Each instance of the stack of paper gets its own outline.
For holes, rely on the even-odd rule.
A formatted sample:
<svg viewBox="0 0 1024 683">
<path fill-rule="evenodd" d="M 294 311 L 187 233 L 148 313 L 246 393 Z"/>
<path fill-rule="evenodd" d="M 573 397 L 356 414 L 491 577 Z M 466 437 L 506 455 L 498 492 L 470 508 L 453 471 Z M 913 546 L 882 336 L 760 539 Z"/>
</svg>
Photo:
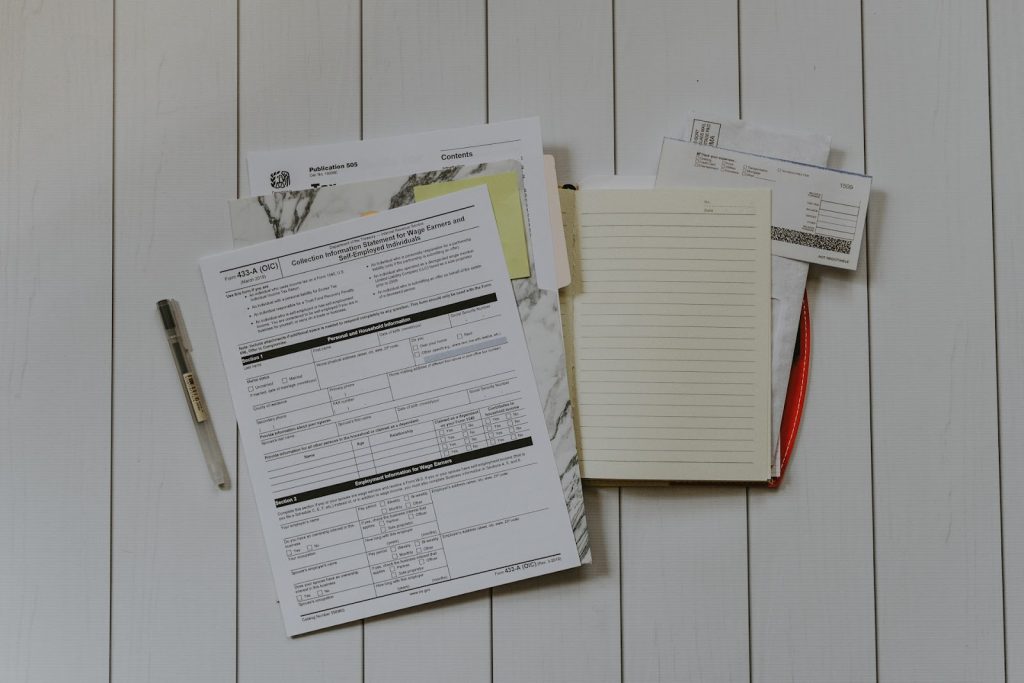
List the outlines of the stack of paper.
<svg viewBox="0 0 1024 683">
<path fill-rule="evenodd" d="M 267 543 L 289 632 L 297 633 L 591 561 L 561 335 L 549 210 L 537 119 L 460 130 L 253 155 L 250 159 L 251 186 L 257 191 L 280 190 L 231 203 L 232 227 L 238 245 L 288 238 L 236 252 L 204 267 Z M 324 513 L 352 503 L 358 519 L 343 524 Z M 500 270 L 480 233 L 492 233 Z M 558 495 L 555 505 L 546 493 L 549 469 Z M 364 525 L 363 507 L 380 514 L 373 526 Z M 574 545 L 569 557 L 560 539 L 563 528 Z M 532 211 L 525 198 L 533 187 L 538 201 Z"/>
<path fill-rule="evenodd" d="M 694 116 L 688 126 L 692 142 L 665 140 L 657 178 L 632 183 L 633 189 L 588 189 L 558 194 L 552 159 L 542 157 L 539 120 L 533 119 L 392 138 L 249 154 L 250 186 L 257 196 L 230 203 L 236 250 L 201 262 L 287 630 L 295 634 L 587 563 L 591 558 L 581 479 L 638 482 L 705 481 L 765 482 L 779 474 L 778 424 L 809 260 L 854 269 L 861 242 L 869 179 L 818 168 L 828 156 L 828 138 L 770 133 L 744 124 Z"/>
<path fill-rule="evenodd" d="M 303 228 L 308 229 L 399 206 L 473 182 L 487 182 L 511 277 L 529 275 L 512 281 L 530 352 L 536 382 L 582 561 L 590 563 L 590 551 L 562 339 L 559 333 L 558 294 L 559 275 L 549 210 L 538 118 L 367 141 L 253 153 L 249 159 L 250 187 L 267 196 L 238 201 L 232 205 L 232 223 L 236 244 L 248 244 L 297 231 L 300 226 L 284 225 L 290 230 L 278 231 L 276 219 L 266 214 L 265 205 L 277 201 L 298 207 L 281 211 L 291 223 L 301 216 Z M 287 173 L 290 190 L 273 193 L 270 185 L 275 173 Z M 545 200 L 530 206 L 525 200 L 530 193 Z M 513 186 L 506 174 L 512 170 L 519 176 Z M 527 264 L 521 249 L 528 244 Z"/>
</svg>

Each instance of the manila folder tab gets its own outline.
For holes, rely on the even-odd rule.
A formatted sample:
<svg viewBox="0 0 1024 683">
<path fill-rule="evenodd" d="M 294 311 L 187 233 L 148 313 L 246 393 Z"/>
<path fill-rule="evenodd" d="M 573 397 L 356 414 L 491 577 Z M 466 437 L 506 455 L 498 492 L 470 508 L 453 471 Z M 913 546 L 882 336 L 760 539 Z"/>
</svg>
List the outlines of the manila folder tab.
<svg viewBox="0 0 1024 683">
<path fill-rule="evenodd" d="M 663 188 L 646 190 L 595 190 L 576 193 L 577 242 L 574 246 L 580 281 L 574 275 L 573 332 L 576 396 L 582 442 L 581 475 L 589 479 L 696 481 L 766 481 L 770 478 L 771 294 L 770 190 L 745 190 Z"/>
</svg>

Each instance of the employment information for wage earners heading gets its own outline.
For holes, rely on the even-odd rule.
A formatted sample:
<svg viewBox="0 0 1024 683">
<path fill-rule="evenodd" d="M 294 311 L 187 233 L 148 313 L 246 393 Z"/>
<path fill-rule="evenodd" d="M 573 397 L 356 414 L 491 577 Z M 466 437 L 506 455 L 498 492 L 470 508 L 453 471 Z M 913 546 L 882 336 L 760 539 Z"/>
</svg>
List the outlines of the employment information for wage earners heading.
<svg viewBox="0 0 1024 683">
<path fill-rule="evenodd" d="M 201 265 L 287 631 L 292 635 L 579 565 L 578 556 L 486 187 L 478 187 L 388 212 L 203 259 Z"/>
</svg>

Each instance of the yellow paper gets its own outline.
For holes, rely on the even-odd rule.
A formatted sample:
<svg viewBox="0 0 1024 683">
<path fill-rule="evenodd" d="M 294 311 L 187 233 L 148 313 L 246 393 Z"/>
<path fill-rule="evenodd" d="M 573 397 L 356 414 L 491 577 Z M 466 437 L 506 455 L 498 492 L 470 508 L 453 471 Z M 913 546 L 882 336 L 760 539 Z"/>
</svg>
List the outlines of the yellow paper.
<svg viewBox="0 0 1024 683">
<path fill-rule="evenodd" d="M 418 186 L 413 189 L 416 201 L 430 199 L 461 190 L 481 185 L 487 186 L 510 278 L 515 279 L 530 277 L 530 268 L 519 187 L 519 174 L 515 171 L 486 176 L 481 176 L 446 182 Z"/>
</svg>

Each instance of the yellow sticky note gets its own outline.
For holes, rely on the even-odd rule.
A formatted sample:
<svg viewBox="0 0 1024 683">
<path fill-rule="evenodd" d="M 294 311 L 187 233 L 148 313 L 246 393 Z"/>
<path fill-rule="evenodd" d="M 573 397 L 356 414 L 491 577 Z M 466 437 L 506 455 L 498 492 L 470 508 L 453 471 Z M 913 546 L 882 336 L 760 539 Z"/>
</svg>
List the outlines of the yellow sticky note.
<svg viewBox="0 0 1024 683">
<path fill-rule="evenodd" d="M 519 193 L 519 174 L 513 171 L 487 176 L 472 177 L 453 181 L 417 186 L 413 189 L 416 201 L 430 199 L 464 189 L 486 184 L 490 197 L 502 247 L 511 280 L 529 277 L 530 273 L 525 227 Z"/>
</svg>

